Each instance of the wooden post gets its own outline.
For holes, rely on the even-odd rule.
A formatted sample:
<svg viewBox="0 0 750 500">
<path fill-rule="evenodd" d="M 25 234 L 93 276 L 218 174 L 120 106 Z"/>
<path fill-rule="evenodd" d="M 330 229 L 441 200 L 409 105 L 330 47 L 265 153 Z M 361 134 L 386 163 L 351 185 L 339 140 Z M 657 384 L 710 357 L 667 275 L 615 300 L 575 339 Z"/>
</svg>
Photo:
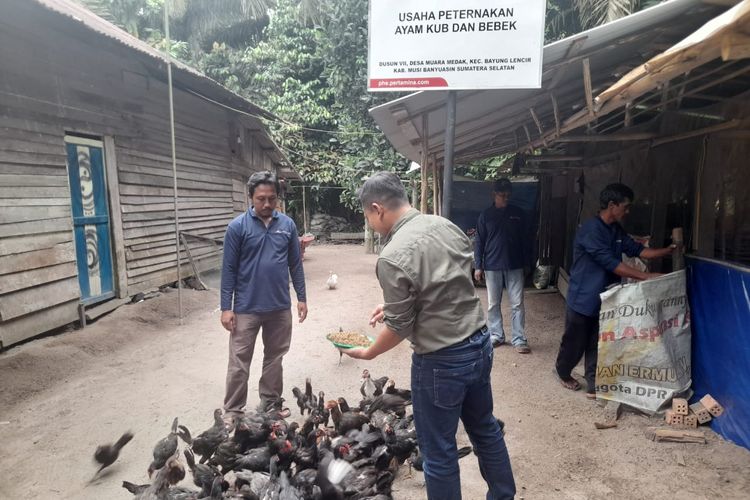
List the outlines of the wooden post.
<svg viewBox="0 0 750 500">
<path fill-rule="evenodd" d="M 411 193 L 411 203 L 412 207 L 416 207 L 418 203 L 418 186 L 417 182 L 416 177 L 412 177 L 410 184 L 412 192 Z"/>
<path fill-rule="evenodd" d="M 433 193 L 433 215 L 439 215 L 439 194 L 438 192 L 439 176 L 437 164 L 435 157 L 433 155 L 432 161 L 430 162 L 432 170 L 433 176 L 433 187 L 432 185 Z"/>
<path fill-rule="evenodd" d="M 589 58 L 584 58 L 582 64 L 583 62 L 583 72 L 584 88 L 588 111 L 589 115 L 592 116 L 594 115 L 594 106 L 592 90 L 592 85 L 590 67 Z"/>
<path fill-rule="evenodd" d="M 428 175 L 428 118 L 426 113 L 422 115 L 422 140 L 421 171 L 421 193 L 420 210 L 423 214 L 427 214 Z"/>
<path fill-rule="evenodd" d="M 370 228 L 366 217 L 365 219 L 364 234 L 364 238 L 365 254 L 374 254 L 374 231 Z"/>
<path fill-rule="evenodd" d="M 167 65 L 168 87 L 170 131 L 173 178 L 174 210 L 175 235 L 176 253 L 176 267 L 178 290 L 178 312 L 179 324 L 182 325 L 182 289 L 180 259 L 180 238 L 178 208 L 178 192 L 175 137 L 174 104 L 173 96 L 172 65 L 170 50 L 170 46 L 171 42 L 170 38 L 168 2 L 164 3 L 164 22 Z"/>
<path fill-rule="evenodd" d="M 307 209 L 306 198 L 306 188 L 303 184 L 302 188 L 303 220 L 304 231 L 304 235 L 308 233 L 309 221 Z"/>
<path fill-rule="evenodd" d="M 557 139 L 560 135 L 560 122 L 559 109 L 557 101 L 554 94 L 550 93 L 550 97 L 552 102 L 554 116 L 555 122 L 555 136 Z"/>
<path fill-rule="evenodd" d="M 438 176 L 437 190 L 438 208 L 438 215 L 443 215 L 443 193 L 444 177 L 445 173 L 439 169 L 436 168 L 436 172 Z M 436 166 L 437 164 L 437 159 L 436 155 L 433 155 L 433 161 Z"/>
<path fill-rule="evenodd" d="M 684 269 L 684 256 L 683 251 L 684 243 L 683 234 L 683 230 L 680 226 L 679 228 L 673 228 L 672 233 L 672 243 L 676 245 L 676 247 L 673 251 L 672 256 L 672 270 L 676 271 Z"/>
<path fill-rule="evenodd" d="M 442 208 L 441 212 L 444 217 L 450 218 L 451 212 L 452 192 L 454 161 L 453 163 L 455 137 L 456 115 L 456 90 L 450 90 L 447 97 L 446 108 L 447 121 L 446 122 L 444 147 L 443 164 L 443 171 Z"/>
</svg>

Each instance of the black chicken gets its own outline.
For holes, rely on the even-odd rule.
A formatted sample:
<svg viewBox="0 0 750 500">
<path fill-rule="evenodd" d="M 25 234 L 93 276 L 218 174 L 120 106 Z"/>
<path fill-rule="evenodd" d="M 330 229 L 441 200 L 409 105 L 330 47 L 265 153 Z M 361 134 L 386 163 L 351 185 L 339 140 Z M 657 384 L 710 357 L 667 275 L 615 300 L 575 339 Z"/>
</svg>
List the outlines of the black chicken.
<svg viewBox="0 0 750 500">
<path fill-rule="evenodd" d="M 171 431 L 166 437 L 157 442 L 153 450 L 153 460 L 148 468 L 148 474 L 150 478 L 154 471 L 163 467 L 169 458 L 176 454 L 178 443 L 178 435 L 187 442 L 189 442 L 189 434 L 186 434 L 186 429 L 182 428 L 178 431 L 178 418 L 175 418 L 172 424 Z"/>
<path fill-rule="evenodd" d="M 270 449 L 266 446 L 262 446 L 262 447 L 251 449 L 244 453 L 236 456 L 233 464 L 229 469 L 223 470 L 224 474 L 230 470 L 247 470 L 255 472 L 269 472 L 269 461 L 272 455 Z"/>
<path fill-rule="evenodd" d="M 234 430 L 231 436 L 219 445 L 208 463 L 215 467 L 221 467 L 223 471 L 229 469 L 234 461 L 235 456 L 242 453 L 247 448 L 243 448 L 243 445 L 247 440 L 249 436 L 249 428 L 242 419 L 238 418 L 234 420 Z"/>
<path fill-rule="evenodd" d="M 335 459 L 331 453 L 326 451 L 320 462 L 316 479 L 316 483 L 321 491 L 321 500 L 344 500 L 343 488 L 339 485 L 349 473 L 353 471 L 353 467 L 348 463 L 342 460 Z"/>
<path fill-rule="evenodd" d="M 339 401 L 331 400 L 326 403 L 326 407 L 330 412 L 336 431 L 339 435 L 344 435 L 349 431 L 353 429 L 361 429 L 364 424 L 369 423 L 369 418 L 365 415 L 361 413 L 355 413 L 350 411 L 342 412 L 339 406 Z"/>
<path fill-rule="evenodd" d="M 130 432 L 126 432 L 113 444 L 99 445 L 94 453 L 94 460 L 101 465 L 97 472 L 97 474 L 107 467 L 113 464 L 118 458 L 120 450 L 133 438 L 133 434 Z"/>
<path fill-rule="evenodd" d="M 296 386 L 292 388 L 292 392 L 296 400 L 297 405 L 300 411 L 300 415 L 304 415 L 306 410 L 308 410 L 308 405 L 305 396 L 299 388 Z"/>
<path fill-rule="evenodd" d="M 383 431 L 385 443 L 387 447 L 399 464 L 403 464 L 410 456 L 413 451 L 417 446 L 417 440 L 408 433 L 401 434 L 396 432 L 394 428 L 388 424 L 384 427 Z"/>
<path fill-rule="evenodd" d="M 367 409 L 367 415 L 369 416 L 373 415 L 376 411 L 381 411 L 387 413 L 392 413 L 401 418 L 405 417 L 406 413 L 405 408 L 409 401 L 397 394 L 391 394 L 385 393 L 374 398 L 372 402 Z"/>
<path fill-rule="evenodd" d="M 234 472 L 235 478 L 234 486 L 238 491 L 248 490 L 257 497 L 260 497 L 261 493 L 266 487 L 269 481 L 269 474 L 266 472 L 256 472 L 248 470 L 239 470 Z"/>
<path fill-rule="evenodd" d="M 386 383 L 384 389 L 384 393 L 389 394 L 394 394 L 399 396 L 403 398 L 409 404 L 411 403 L 412 395 L 411 390 L 407 389 L 400 389 L 395 387 L 395 382 L 393 379 L 389 379 Z"/>
<path fill-rule="evenodd" d="M 219 408 L 214 411 L 214 424 L 208 429 L 193 439 L 190 439 L 190 433 L 184 426 L 180 426 L 188 437 L 188 441 L 194 453 L 201 456 L 200 464 L 204 464 L 211 457 L 221 443 L 228 438 L 228 433 L 222 417 L 222 412 Z"/>
<path fill-rule="evenodd" d="M 360 388 L 360 392 L 365 399 L 369 399 L 381 395 L 385 384 L 388 380 L 388 377 L 381 377 L 377 379 L 373 379 L 368 369 L 364 369 L 362 375 L 362 382 Z"/>
<path fill-rule="evenodd" d="M 184 452 L 189 469 L 193 476 L 193 481 L 195 485 L 201 488 L 203 495 L 209 495 L 213 486 L 214 481 L 217 477 L 221 478 L 223 476 L 214 468 L 205 464 L 196 464 L 194 454 L 191 449 L 186 449 Z"/>
</svg>

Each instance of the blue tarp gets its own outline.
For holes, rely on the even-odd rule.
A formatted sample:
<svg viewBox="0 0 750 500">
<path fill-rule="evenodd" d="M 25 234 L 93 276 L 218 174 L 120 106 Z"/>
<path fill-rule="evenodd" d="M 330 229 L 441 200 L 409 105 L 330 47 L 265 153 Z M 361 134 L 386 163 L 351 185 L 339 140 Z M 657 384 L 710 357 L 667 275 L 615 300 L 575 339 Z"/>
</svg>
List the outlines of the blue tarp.
<svg viewBox="0 0 750 500">
<path fill-rule="evenodd" d="M 750 269 L 723 262 L 700 258 L 689 258 L 687 263 L 688 279 L 687 285 L 692 317 L 692 374 L 695 393 L 692 401 L 696 401 L 706 394 L 710 394 L 725 408 L 725 413 L 711 422 L 712 429 L 727 439 L 750 450 Z"/>
</svg>

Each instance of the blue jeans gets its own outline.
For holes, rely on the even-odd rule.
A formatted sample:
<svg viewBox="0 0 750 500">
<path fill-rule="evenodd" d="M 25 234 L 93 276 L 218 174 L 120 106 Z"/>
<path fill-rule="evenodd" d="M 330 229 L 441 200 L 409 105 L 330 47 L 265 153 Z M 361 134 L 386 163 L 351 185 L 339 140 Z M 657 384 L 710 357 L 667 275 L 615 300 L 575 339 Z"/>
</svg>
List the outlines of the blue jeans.
<svg viewBox="0 0 750 500">
<path fill-rule="evenodd" d="M 428 354 L 412 354 L 411 380 L 412 398 L 416 430 L 420 451 L 422 455 L 427 494 L 429 500 L 461 500 L 461 489 L 456 440 L 458 421 L 462 421 L 478 458 L 480 471 L 489 488 L 486 498 L 490 500 L 513 499 L 515 494 L 515 486 L 509 457 L 500 427 L 493 413 L 493 398 L 490 381 L 493 353 L 489 332 L 485 327 L 462 342 Z"/>
<path fill-rule="evenodd" d="M 503 289 L 507 289 L 511 307 L 512 331 L 512 346 L 527 345 L 527 340 L 524 333 L 525 325 L 525 312 L 523 300 L 524 296 L 524 276 L 523 269 L 500 271 L 484 271 L 488 297 L 488 325 L 492 338 L 501 341 L 505 341 L 505 336 L 501 311 L 501 304 Z"/>
</svg>

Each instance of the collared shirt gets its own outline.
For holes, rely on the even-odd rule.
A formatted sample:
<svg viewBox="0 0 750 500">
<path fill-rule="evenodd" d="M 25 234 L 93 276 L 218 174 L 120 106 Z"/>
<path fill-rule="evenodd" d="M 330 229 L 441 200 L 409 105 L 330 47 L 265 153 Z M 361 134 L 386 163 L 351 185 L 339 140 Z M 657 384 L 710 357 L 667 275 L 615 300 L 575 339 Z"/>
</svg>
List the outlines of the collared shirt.
<svg viewBox="0 0 750 500">
<path fill-rule="evenodd" d="M 400 336 L 409 339 L 415 352 L 419 354 L 429 353 L 460 342 L 485 325 L 484 312 L 470 276 L 472 253 L 470 240 L 458 227 L 443 217 L 422 214 L 414 209 L 409 209 L 396 223 L 387 237 L 385 245 L 377 262 L 376 273 L 384 294 L 384 324 Z"/>
<path fill-rule="evenodd" d="M 477 222 L 475 254 L 475 268 L 490 271 L 503 271 L 523 268 L 531 253 L 529 247 L 532 240 L 527 233 L 527 217 L 522 208 L 510 204 L 503 208 L 498 208 L 493 205 L 482 211 Z"/>
<path fill-rule="evenodd" d="M 230 222 L 225 235 L 221 284 L 221 311 L 232 310 L 237 313 L 247 314 L 277 311 L 290 308 L 289 275 L 291 275 L 298 302 L 306 302 L 304 274 L 299 241 L 296 226 L 290 217 L 275 211 L 267 228 L 252 208 Z"/>
<path fill-rule="evenodd" d="M 614 273 L 614 269 L 621 263 L 623 252 L 630 257 L 637 257 L 645 247 L 632 239 L 618 223 L 607 224 L 598 215 L 584 222 L 577 232 L 574 244 L 573 264 L 571 268 L 567 304 L 573 311 L 586 316 L 597 317 L 601 306 L 600 295 L 609 285 L 619 282 L 621 278 Z"/>
</svg>

